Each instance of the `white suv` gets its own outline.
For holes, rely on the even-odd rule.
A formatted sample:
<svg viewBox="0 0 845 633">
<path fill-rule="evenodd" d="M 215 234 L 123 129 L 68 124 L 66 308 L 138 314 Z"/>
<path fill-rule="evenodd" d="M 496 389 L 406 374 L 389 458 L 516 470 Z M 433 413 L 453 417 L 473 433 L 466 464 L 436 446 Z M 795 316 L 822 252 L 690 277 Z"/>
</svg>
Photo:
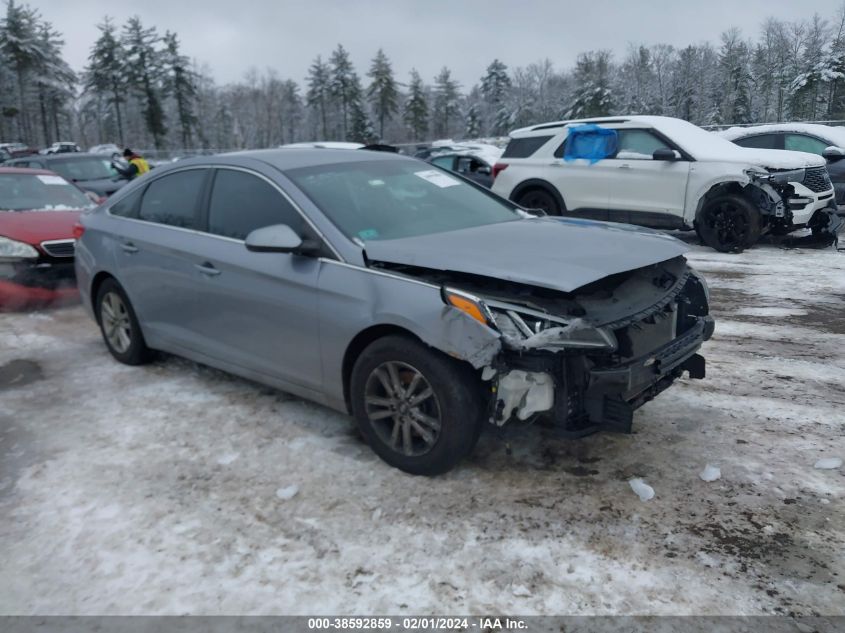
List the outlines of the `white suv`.
<svg viewBox="0 0 845 633">
<path fill-rule="evenodd" d="M 625 116 L 541 124 L 514 131 L 500 161 L 495 165 L 493 191 L 527 208 L 539 208 L 551 215 L 570 215 L 668 229 L 695 229 L 705 243 L 720 251 L 738 251 L 753 245 L 765 231 L 783 235 L 806 225 L 821 233 L 834 223 L 830 213 L 834 192 L 822 157 L 807 153 L 743 148 L 681 119 L 653 116 Z M 563 160 L 570 127 L 589 123 L 617 131 L 617 152 L 594 163 L 584 159 Z"/>
</svg>

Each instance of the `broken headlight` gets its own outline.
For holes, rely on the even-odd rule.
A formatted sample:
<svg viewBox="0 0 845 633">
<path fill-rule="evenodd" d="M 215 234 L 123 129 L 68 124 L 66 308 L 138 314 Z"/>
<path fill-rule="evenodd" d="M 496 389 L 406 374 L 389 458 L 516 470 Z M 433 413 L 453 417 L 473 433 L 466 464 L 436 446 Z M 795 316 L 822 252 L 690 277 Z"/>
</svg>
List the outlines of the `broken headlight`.
<svg viewBox="0 0 845 633">
<path fill-rule="evenodd" d="M 594 349 L 615 350 L 618 344 L 612 331 L 592 326 L 580 318 L 565 320 L 535 312 L 513 309 L 501 304 L 489 306 L 495 325 L 507 340 L 523 349 L 545 349 L 549 350 L 572 349 Z"/>
</svg>

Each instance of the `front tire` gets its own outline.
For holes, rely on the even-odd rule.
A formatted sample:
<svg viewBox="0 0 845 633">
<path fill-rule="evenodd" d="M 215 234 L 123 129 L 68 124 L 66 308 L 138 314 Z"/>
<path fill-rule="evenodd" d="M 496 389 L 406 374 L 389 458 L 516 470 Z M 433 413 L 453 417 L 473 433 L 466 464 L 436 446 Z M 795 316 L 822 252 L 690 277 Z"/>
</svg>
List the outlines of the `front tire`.
<svg viewBox="0 0 845 633">
<path fill-rule="evenodd" d="M 103 339 L 109 351 L 115 359 L 122 363 L 130 365 L 140 365 L 150 361 L 153 353 L 146 345 L 136 315 L 126 294 L 119 284 L 113 279 L 106 279 L 98 289 L 96 301 L 96 312 Z"/>
<path fill-rule="evenodd" d="M 705 203 L 696 219 L 695 228 L 701 240 L 707 245 L 721 252 L 741 252 L 757 243 L 761 233 L 761 216 L 756 206 L 743 195 L 729 193 L 716 196 Z"/>
<path fill-rule="evenodd" d="M 540 209 L 544 211 L 546 215 L 555 216 L 561 215 L 562 211 L 561 206 L 553 195 L 544 189 L 535 187 L 522 192 L 515 201 L 522 207 L 528 209 Z"/>
<path fill-rule="evenodd" d="M 472 451 L 478 438 L 482 423 L 481 388 L 478 379 L 469 368 L 410 337 L 402 336 L 387 336 L 374 342 L 361 353 L 352 370 L 350 388 L 352 411 L 363 435 L 373 450 L 388 464 L 413 475 L 437 475 L 450 470 Z"/>
</svg>

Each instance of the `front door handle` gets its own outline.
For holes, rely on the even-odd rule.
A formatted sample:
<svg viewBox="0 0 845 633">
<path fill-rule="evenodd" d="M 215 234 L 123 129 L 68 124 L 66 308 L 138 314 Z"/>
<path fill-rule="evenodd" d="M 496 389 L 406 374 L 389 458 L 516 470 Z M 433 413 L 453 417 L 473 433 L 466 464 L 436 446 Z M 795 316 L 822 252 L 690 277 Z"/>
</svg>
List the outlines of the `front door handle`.
<svg viewBox="0 0 845 633">
<path fill-rule="evenodd" d="M 620 169 L 631 169 L 631 165 L 629 164 L 622 164 L 617 167 Z"/>
<path fill-rule="evenodd" d="M 119 245 L 123 251 L 127 253 L 137 253 L 140 249 L 130 242 L 123 242 Z"/>
<path fill-rule="evenodd" d="M 204 262 L 206 263 L 194 265 L 198 271 L 204 275 L 211 277 L 219 275 L 221 271 L 217 269 L 210 262 Z"/>
</svg>

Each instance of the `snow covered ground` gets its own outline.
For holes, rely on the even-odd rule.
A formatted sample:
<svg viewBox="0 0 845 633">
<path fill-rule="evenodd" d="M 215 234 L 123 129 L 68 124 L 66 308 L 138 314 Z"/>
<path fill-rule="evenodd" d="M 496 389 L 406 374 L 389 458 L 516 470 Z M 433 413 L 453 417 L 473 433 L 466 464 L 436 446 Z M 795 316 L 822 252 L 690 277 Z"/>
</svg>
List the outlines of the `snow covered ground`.
<svg viewBox="0 0 845 633">
<path fill-rule="evenodd" d="M 0 614 L 489 613 L 544 614 L 845 614 L 845 469 L 834 460 L 845 457 L 845 252 L 785 250 L 766 245 L 736 256 L 696 248 L 689 258 L 710 280 L 718 330 L 707 346 L 708 379 L 681 382 L 635 414 L 635 435 L 601 435 L 565 441 L 536 426 L 502 437 L 483 435 L 473 458 L 454 472 L 436 479 L 414 478 L 384 465 L 360 441 L 349 418 L 296 398 L 171 357 L 142 368 L 121 367 L 108 356 L 95 327 L 79 308 L 0 317 Z"/>
</svg>

